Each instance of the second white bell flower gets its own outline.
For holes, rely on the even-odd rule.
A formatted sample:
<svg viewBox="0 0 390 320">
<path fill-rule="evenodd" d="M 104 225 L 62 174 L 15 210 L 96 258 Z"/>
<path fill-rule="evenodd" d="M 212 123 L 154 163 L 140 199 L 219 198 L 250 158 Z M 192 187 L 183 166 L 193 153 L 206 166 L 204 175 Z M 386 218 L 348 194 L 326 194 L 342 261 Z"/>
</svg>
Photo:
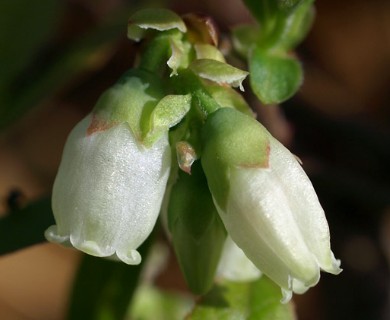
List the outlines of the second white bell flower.
<svg viewBox="0 0 390 320">
<path fill-rule="evenodd" d="M 341 273 L 340 261 L 336 260 L 330 248 L 330 235 L 325 215 L 311 182 L 293 154 L 274 138 L 255 120 L 234 110 L 217 110 L 210 118 L 205 130 L 205 145 L 202 163 L 216 207 L 229 235 L 259 270 L 270 278 L 282 288 L 283 302 L 289 301 L 293 292 L 302 293 L 319 282 L 320 270 L 335 274 Z M 244 153 L 260 151 L 267 154 L 259 155 L 258 162 L 250 153 L 247 157 Z M 258 150 L 258 143 L 265 144 Z M 237 130 L 233 129 L 235 123 Z"/>
</svg>

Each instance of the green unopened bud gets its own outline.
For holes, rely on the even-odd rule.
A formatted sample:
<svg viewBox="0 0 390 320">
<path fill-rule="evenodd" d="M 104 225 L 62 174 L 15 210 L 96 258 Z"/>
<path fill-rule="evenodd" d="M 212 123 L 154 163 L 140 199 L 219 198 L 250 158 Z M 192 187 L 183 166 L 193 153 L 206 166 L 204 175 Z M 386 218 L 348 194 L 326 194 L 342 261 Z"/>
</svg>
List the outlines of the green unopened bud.
<svg viewBox="0 0 390 320">
<path fill-rule="evenodd" d="M 203 172 L 199 161 L 193 164 L 192 169 L 192 174 L 189 175 L 180 170 L 178 179 L 172 189 L 168 207 L 168 224 L 176 254 L 188 285 L 193 292 L 197 294 L 203 294 L 211 288 L 222 250 L 225 240 L 226 232 L 216 210 Z"/>
</svg>

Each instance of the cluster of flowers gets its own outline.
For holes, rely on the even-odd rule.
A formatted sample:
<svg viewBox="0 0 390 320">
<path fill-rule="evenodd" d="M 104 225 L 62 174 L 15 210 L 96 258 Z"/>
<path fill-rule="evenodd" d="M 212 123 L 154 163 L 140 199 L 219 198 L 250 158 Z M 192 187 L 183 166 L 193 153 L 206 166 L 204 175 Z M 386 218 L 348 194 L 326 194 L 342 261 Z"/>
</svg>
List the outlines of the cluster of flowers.
<svg viewBox="0 0 390 320">
<path fill-rule="evenodd" d="M 68 138 L 53 189 L 52 204 L 56 225 L 50 227 L 45 234 L 48 241 L 70 245 L 93 256 L 116 258 L 128 264 L 140 264 L 141 257 L 137 249 L 150 234 L 161 211 L 166 216 L 169 231 L 182 268 L 190 286 L 195 292 L 202 293 L 210 288 L 217 270 L 221 276 L 244 280 L 264 273 L 282 288 L 284 302 L 290 300 L 292 292 L 303 293 L 319 281 L 320 269 L 337 275 L 341 270 L 330 248 L 329 230 L 325 215 L 310 181 L 295 157 L 260 124 L 243 105 L 242 97 L 226 84 L 239 87 L 246 73 L 225 63 L 215 46 L 204 44 L 189 31 L 189 25 L 199 27 L 201 19 L 195 16 L 186 17 L 186 22 L 170 12 L 142 12 L 131 19 L 128 36 L 133 39 L 144 38 L 150 29 L 163 37 L 154 37 L 162 44 L 166 39 L 169 53 L 168 66 L 173 70 L 170 78 L 177 78 L 176 87 L 180 94 L 165 94 L 166 86 L 157 74 L 141 67 L 131 70 L 102 95 L 92 112 L 75 127 Z M 213 32 L 202 32 L 210 38 Z"/>
</svg>

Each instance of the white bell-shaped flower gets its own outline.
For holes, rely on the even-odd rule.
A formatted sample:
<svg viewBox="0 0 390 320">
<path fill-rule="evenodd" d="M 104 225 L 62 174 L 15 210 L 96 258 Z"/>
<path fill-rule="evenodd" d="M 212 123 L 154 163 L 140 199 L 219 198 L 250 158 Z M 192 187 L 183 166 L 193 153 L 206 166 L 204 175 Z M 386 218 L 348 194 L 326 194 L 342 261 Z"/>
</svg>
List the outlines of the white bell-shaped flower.
<svg viewBox="0 0 390 320">
<path fill-rule="evenodd" d="M 127 122 L 116 124 L 90 131 L 93 116 L 89 115 L 74 128 L 67 140 L 59 170 L 53 188 L 52 204 L 56 225 L 50 227 L 45 234 L 49 241 L 71 245 L 78 249 L 94 256 L 118 258 L 128 264 L 138 264 L 142 260 L 137 249 L 150 234 L 154 226 L 159 213 L 170 169 L 170 150 L 167 131 L 152 146 L 147 148 L 136 139 Z"/>
<path fill-rule="evenodd" d="M 320 269 L 333 274 L 341 273 L 340 261 L 336 260 L 330 248 L 330 237 L 328 225 L 322 208 L 311 183 L 295 156 L 273 137 L 255 120 L 234 110 L 222 109 L 211 115 L 205 128 L 205 145 L 202 162 L 213 198 L 221 218 L 230 236 L 259 270 L 270 278 L 282 288 L 284 302 L 289 301 L 293 292 L 302 293 L 319 282 Z M 256 159 L 251 153 L 257 152 L 265 152 Z M 259 148 L 258 143 L 264 144 L 263 148 Z"/>
</svg>

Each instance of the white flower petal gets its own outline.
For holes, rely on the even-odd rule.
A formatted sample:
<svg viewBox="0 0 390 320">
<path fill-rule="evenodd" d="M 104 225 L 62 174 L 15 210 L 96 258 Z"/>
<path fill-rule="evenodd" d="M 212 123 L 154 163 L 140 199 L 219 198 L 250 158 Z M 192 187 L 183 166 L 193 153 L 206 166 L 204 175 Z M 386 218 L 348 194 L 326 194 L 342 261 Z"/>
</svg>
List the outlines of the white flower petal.
<svg viewBox="0 0 390 320">
<path fill-rule="evenodd" d="M 87 135 L 87 129 L 91 122 L 91 116 L 88 116 L 76 126 L 70 135 L 65 147 L 63 157 L 53 189 L 52 206 L 57 225 L 57 229 L 50 227 L 46 233 L 48 240 L 58 242 L 69 238 L 73 246 L 87 253 L 97 256 L 110 256 L 115 254 L 123 261 L 130 264 L 138 264 L 142 258 L 136 250 L 149 235 L 157 219 L 169 172 L 170 164 L 170 152 L 167 135 L 162 138 L 151 147 L 147 149 L 137 142 L 127 124 L 123 123 L 106 130 Z"/>
<path fill-rule="evenodd" d="M 289 204 L 291 211 L 308 248 L 316 257 L 319 264 L 322 269 L 330 273 L 337 274 L 341 272 L 340 265 L 340 261 L 335 259 L 330 247 L 330 237 L 328 224 L 323 210 L 311 182 L 294 155 L 279 142 L 270 135 L 270 166 L 272 171 L 276 177 L 278 182 L 282 187 Z"/>
<path fill-rule="evenodd" d="M 276 277 L 278 271 L 275 263 L 268 266 L 268 262 L 273 255 L 288 272 L 282 276 L 284 283 L 278 283 L 287 289 L 288 277 L 298 278 L 308 285 L 313 285 L 317 283 L 319 278 L 319 269 L 315 258 L 308 249 L 292 215 L 284 194 L 271 169 L 231 169 L 231 184 L 230 196 L 226 213 L 220 215 L 231 237 L 244 251 L 257 267 L 271 278 Z M 243 232 L 248 238 L 246 247 L 241 244 Z M 241 237 L 236 237 L 236 233 L 240 233 Z"/>
</svg>

